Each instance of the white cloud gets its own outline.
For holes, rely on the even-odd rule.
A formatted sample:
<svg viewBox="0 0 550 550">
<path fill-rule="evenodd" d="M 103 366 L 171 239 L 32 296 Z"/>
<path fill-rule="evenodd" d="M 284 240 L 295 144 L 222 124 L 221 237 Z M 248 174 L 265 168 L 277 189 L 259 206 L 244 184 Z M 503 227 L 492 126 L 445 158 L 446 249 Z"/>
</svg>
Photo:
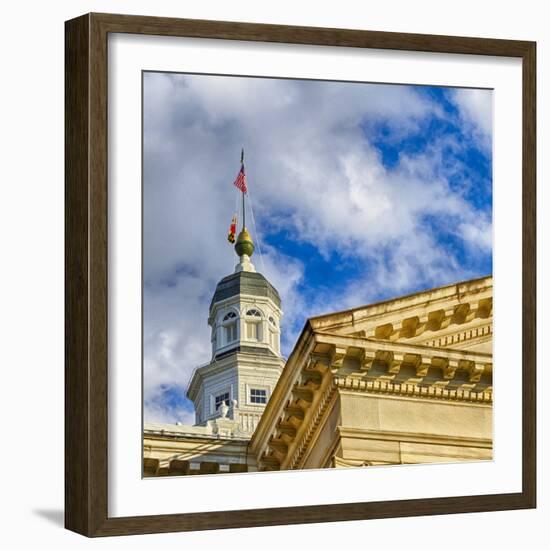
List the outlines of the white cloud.
<svg viewBox="0 0 550 550">
<path fill-rule="evenodd" d="M 461 223 L 458 229 L 461 236 L 470 246 L 478 249 L 483 253 L 490 253 L 492 249 L 492 225 L 486 216 L 480 215 L 477 225 L 469 222 Z"/>
<path fill-rule="evenodd" d="M 492 143 L 493 103 L 492 91 L 488 90 L 466 89 L 458 89 L 452 91 L 451 98 L 459 109 L 460 115 L 465 123 L 470 126 L 470 129 L 477 138 L 482 146 L 487 149 L 491 149 Z"/>
</svg>

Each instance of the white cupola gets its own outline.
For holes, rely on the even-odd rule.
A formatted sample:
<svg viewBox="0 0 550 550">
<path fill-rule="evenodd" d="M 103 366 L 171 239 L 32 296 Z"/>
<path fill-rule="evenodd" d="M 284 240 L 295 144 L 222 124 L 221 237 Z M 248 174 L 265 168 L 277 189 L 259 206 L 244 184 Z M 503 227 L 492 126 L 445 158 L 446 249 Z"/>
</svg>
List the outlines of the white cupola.
<svg viewBox="0 0 550 550">
<path fill-rule="evenodd" d="M 281 319 L 283 315 L 280 296 L 274 286 L 261 274 L 257 272 L 250 259 L 255 249 L 248 230 L 244 227 L 238 237 L 235 248 L 240 258 L 234 273 L 222 279 L 217 285 L 210 305 L 208 321 L 211 328 L 212 358 L 209 363 L 196 369 L 188 389 L 188 396 L 195 404 L 197 424 L 204 424 L 224 413 L 224 417 L 238 422 L 241 433 L 249 437 L 255 428 L 279 377 L 285 362 L 280 350 Z"/>
</svg>

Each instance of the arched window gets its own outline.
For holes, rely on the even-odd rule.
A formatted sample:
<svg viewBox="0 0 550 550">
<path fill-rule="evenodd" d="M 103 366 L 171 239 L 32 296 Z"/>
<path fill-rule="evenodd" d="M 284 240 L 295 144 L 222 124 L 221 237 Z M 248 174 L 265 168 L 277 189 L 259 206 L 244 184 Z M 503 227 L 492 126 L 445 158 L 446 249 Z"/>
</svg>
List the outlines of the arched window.
<svg viewBox="0 0 550 550">
<path fill-rule="evenodd" d="M 237 340 L 237 314 L 233 311 L 229 311 L 223 318 L 222 322 L 224 337 L 224 344 L 226 345 L 231 343 Z"/>
<path fill-rule="evenodd" d="M 269 320 L 270 325 L 272 325 L 274 327 L 278 326 L 276 325 L 276 321 L 275 320 L 271 315 L 268 320 Z"/>
<path fill-rule="evenodd" d="M 261 322 L 262 314 L 258 309 L 253 308 L 246 311 L 246 318 L 246 336 L 248 340 L 255 341 L 262 341 L 262 326 Z"/>
<path fill-rule="evenodd" d="M 228 321 L 232 319 L 236 319 L 237 316 L 235 312 L 231 311 L 224 316 L 223 321 L 223 322 Z"/>
</svg>

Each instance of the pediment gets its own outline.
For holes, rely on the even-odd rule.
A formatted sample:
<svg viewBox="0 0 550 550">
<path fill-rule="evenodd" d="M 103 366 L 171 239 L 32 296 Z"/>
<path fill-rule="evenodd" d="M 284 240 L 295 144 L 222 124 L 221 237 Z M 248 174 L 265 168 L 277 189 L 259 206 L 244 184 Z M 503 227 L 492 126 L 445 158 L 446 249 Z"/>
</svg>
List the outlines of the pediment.
<svg viewBox="0 0 550 550">
<path fill-rule="evenodd" d="M 450 348 L 492 353 L 492 337 L 493 327 L 492 310 L 493 300 L 492 277 L 474 280 L 438 288 L 354 309 L 318 317 L 309 320 L 315 331 L 329 334 L 360 337 L 444 348 Z"/>
</svg>

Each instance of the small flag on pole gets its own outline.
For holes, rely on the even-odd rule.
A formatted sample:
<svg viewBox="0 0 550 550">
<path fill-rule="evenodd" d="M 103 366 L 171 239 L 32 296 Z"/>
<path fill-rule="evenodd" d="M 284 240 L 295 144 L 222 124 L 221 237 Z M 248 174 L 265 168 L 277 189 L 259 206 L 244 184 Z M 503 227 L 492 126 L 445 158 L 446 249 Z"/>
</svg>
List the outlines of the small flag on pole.
<svg viewBox="0 0 550 550">
<path fill-rule="evenodd" d="M 235 239 L 237 222 L 237 218 L 236 214 L 234 214 L 232 219 L 228 235 L 228 240 L 231 244 L 235 244 Z"/>
<path fill-rule="evenodd" d="M 244 193 L 247 193 L 247 188 L 244 164 L 241 164 L 241 168 L 234 183 L 235 186 Z"/>
</svg>

